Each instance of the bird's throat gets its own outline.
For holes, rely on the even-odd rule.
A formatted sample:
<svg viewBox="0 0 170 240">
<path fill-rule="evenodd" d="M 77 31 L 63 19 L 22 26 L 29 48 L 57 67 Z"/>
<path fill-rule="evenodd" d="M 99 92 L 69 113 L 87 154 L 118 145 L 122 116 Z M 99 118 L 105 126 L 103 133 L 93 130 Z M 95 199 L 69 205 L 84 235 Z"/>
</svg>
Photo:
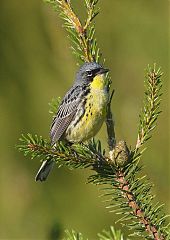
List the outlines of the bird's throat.
<svg viewBox="0 0 170 240">
<path fill-rule="evenodd" d="M 106 79 L 105 74 L 102 74 L 98 75 L 94 77 L 92 82 L 90 86 L 91 86 L 91 89 L 98 90 L 103 90 L 106 85 Z"/>
</svg>

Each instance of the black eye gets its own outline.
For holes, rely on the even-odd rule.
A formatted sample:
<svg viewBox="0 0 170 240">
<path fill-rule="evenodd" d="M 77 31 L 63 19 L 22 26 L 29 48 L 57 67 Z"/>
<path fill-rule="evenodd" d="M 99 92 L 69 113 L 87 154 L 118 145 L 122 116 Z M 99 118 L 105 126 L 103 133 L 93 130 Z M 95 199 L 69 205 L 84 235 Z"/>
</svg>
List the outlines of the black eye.
<svg viewBox="0 0 170 240">
<path fill-rule="evenodd" d="M 88 77 L 92 77 L 93 74 L 92 71 L 88 70 L 86 72 Z"/>
</svg>

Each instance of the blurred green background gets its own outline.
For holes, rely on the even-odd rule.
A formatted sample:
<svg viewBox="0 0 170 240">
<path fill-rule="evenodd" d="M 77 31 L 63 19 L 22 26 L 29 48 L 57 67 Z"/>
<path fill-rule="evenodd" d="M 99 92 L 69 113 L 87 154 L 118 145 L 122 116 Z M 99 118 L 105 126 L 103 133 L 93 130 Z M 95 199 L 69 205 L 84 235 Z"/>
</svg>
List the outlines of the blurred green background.
<svg viewBox="0 0 170 240">
<path fill-rule="evenodd" d="M 91 171 L 70 171 L 66 169 L 54 169 L 47 182 L 41 184 L 33 181 L 40 164 L 39 161 L 29 159 L 18 153 L 15 147 L 21 134 L 28 132 L 48 137 L 51 121 L 51 117 L 48 112 L 49 108 L 48 104 L 54 96 L 62 96 L 71 85 L 77 68 L 75 59 L 71 54 L 69 41 L 64 30 L 61 26 L 62 22 L 50 6 L 39 0 L 20 1 L 1 0 L 0 5 L 0 108 L 0 152 L 1 156 L 0 179 L 0 239 L 53 239 L 52 237 L 67 228 L 83 232 L 86 237 L 96 239 L 96 233 L 114 224 L 115 216 L 106 209 L 106 205 L 99 196 L 101 192 L 96 186 L 84 184 Z M 106 60 L 106 65 L 110 68 L 115 92 L 112 107 L 116 124 L 116 131 L 118 139 L 124 139 L 133 147 L 135 143 L 138 123 L 138 115 L 142 106 L 144 70 L 148 64 L 156 63 L 161 66 L 164 73 L 162 113 L 159 119 L 157 128 L 144 156 L 143 161 L 146 166 L 144 171 L 155 185 L 154 191 L 157 195 L 157 199 L 166 204 L 164 209 L 167 213 L 170 206 L 168 171 L 169 173 L 169 160 L 168 149 L 169 145 L 168 106 L 168 32 L 168 8 L 169 4 L 168 0 L 163 1 L 157 0 L 122 0 L 104 1 L 100 0 L 101 14 L 96 18 L 97 39 Z M 76 11 L 84 17 L 83 1 L 73 0 Z M 105 125 L 97 136 L 101 139 L 106 148 Z"/>
</svg>

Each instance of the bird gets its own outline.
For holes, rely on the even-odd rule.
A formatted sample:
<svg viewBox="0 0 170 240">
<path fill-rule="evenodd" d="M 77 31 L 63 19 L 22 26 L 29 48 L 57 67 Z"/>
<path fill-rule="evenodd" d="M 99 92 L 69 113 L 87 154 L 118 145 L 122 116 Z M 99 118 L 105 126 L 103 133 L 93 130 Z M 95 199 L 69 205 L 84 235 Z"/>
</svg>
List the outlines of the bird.
<svg viewBox="0 0 170 240">
<path fill-rule="evenodd" d="M 71 144 L 84 142 L 90 139 L 96 135 L 100 129 L 105 119 L 106 115 L 106 110 L 109 99 L 108 81 L 106 76 L 109 70 L 104 67 L 98 63 L 94 62 L 85 62 L 79 69 L 76 74 L 74 83 L 72 87 L 68 91 L 65 95 L 58 108 L 56 115 L 53 120 L 50 131 L 51 146 L 54 146 L 59 141 L 65 140 Z M 45 181 L 54 165 L 55 162 L 52 160 L 44 160 L 35 178 L 36 181 Z"/>
</svg>

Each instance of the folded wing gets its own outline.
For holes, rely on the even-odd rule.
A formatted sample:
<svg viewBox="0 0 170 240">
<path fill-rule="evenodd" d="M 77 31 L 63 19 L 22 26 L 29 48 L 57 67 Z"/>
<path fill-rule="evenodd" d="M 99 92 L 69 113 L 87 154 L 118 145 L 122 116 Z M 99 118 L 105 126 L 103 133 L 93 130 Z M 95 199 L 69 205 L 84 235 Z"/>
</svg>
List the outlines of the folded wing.
<svg viewBox="0 0 170 240">
<path fill-rule="evenodd" d="M 61 138 L 68 127 L 70 123 L 73 119 L 76 113 L 78 105 L 79 105 L 81 98 L 81 86 L 75 86 L 77 87 L 72 87 L 67 93 L 64 98 L 59 108 L 56 116 L 53 120 L 53 122 L 51 128 L 50 135 L 51 139 L 51 143 L 52 145 Z"/>
</svg>

